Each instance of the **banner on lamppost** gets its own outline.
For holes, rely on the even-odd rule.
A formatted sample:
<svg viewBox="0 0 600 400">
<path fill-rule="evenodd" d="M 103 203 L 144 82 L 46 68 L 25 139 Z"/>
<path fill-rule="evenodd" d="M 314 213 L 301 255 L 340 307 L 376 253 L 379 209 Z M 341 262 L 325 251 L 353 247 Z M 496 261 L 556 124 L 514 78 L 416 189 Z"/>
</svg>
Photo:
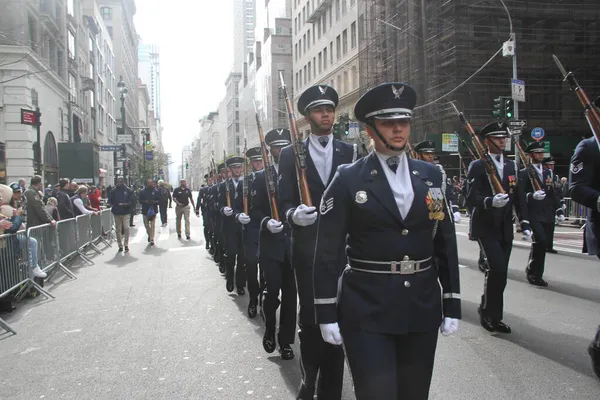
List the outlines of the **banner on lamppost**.
<svg viewBox="0 0 600 400">
<path fill-rule="evenodd" d="M 149 161 L 153 160 L 153 151 L 146 151 L 145 154 L 145 159 Z"/>
</svg>

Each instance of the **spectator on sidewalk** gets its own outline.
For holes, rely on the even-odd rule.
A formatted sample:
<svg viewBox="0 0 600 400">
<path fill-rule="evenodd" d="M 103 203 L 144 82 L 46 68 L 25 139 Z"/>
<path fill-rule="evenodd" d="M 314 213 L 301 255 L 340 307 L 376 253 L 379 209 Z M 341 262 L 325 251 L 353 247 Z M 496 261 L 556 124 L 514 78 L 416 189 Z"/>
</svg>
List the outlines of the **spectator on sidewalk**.
<svg viewBox="0 0 600 400">
<path fill-rule="evenodd" d="M 60 221 L 60 216 L 58 210 L 58 202 L 56 198 L 55 197 L 52 197 L 48 198 L 47 203 L 45 207 L 47 213 L 56 221 Z"/>
<path fill-rule="evenodd" d="M 87 199 L 88 188 L 83 184 L 76 189 L 75 194 L 71 199 L 74 207 L 75 214 L 76 216 L 83 215 L 98 215 L 98 212 L 87 209 L 84 204 L 84 200 Z"/>
<path fill-rule="evenodd" d="M 15 209 L 19 209 L 22 208 L 23 204 L 22 195 L 24 191 L 18 183 L 14 182 L 9 185 L 13 192 L 13 194 L 8 204 L 9 205 Z"/>
<path fill-rule="evenodd" d="M 101 208 L 101 201 L 100 203 L 101 196 L 101 192 L 94 186 L 92 186 L 88 194 L 88 200 L 89 198 L 91 208 L 95 210 L 95 211 L 99 211 Z"/>
<path fill-rule="evenodd" d="M 19 235 L 16 240 L 15 245 L 22 246 L 14 253 L 21 254 L 24 248 L 29 242 L 29 251 L 28 258 L 30 262 L 29 266 L 34 277 L 45 279 L 48 275 L 42 271 L 38 264 L 38 257 L 37 240 L 31 237 L 27 241 L 27 236 L 23 235 Z M 0 235 L 5 234 L 14 234 L 25 227 L 24 226 L 23 209 L 13 209 L 13 213 L 11 217 L 1 214 L 0 215 Z M 4 205 L 2 196 L 0 194 L 0 208 Z"/>
<path fill-rule="evenodd" d="M 56 227 L 56 222 L 46 211 L 42 202 L 39 192 L 43 188 L 42 178 L 41 176 L 35 175 L 30 182 L 30 188 L 25 191 L 24 195 L 25 199 L 24 218 L 27 228 L 31 228 L 49 223 Z"/>
<path fill-rule="evenodd" d="M 159 205 L 161 221 L 163 227 L 167 226 L 167 205 L 170 209 L 172 206 L 172 198 L 171 193 L 162 179 L 158 181 L 158 190 L 160 194 L 160 201 Z"/>
<path fill-rule="evenodd" d="M 26 180 L 22 178 L 20 180 L 19 178 L 18 184 L 21 188 L 21 192 L 24 193 L 26 189 Z"/>
<path fill-rule="evenodd" d="M 69 197 L 73 197 L 78 187 L 79 186 L 77 182 L 73 181 L 71 181 L 69 185 L 68 191 Z"/>
<path fill-rule="evenodd" d="M 125 185 L 123 178 L 118 178 L 116 186 L 109 192 L 108 202 L 111 206 L 111 211 L 114 216 L 118 247 L 119 252 L 123 252 L 123 244 L 125 247 L 125 251 L 129 252 L 129 221 L 134 202 L 134 195 L 132 190 Z"/>
<path fill-rule="evenodd" d="M 70 197 L 68 191 L 70 186 L 69 179 L 63 178 L 59 180 L 59 190 L 56 196 L 58 203 L 58 209 L 61 220 L 69 219 L 75 217 L 75 214 L 71 200 L 71 195 Z"/>
<path fill-rule="evenodd" d="M 144 223 L 148 236 L 148 242 L 152 247 L 154 244 L 154 240 L 156 216 L 159 212 L 158 207 L 160 199 L 160 195 L 159 190 L 155 189 L 153 180 L 149 178 L 146 188 L 140 192 L 139 199 L 142 209 L 142 214 Z M 151 208 L 154 212 L 149 212 Z"/>
<path fill-rule="evenodd" d="M 183 178 L 180 182 L 180 186 L 173 191 L 173 199 L 176 203 L 176 229 L 179 240 L 181 237 L 181 221 L 183 215 L 185 222 L 185 232 L 187 240 L 190 240 L 190 202 L 192 209 L 195 209 L 194 201 L 190 190 L 187 186 L 187 181 Z"/>
</svg>

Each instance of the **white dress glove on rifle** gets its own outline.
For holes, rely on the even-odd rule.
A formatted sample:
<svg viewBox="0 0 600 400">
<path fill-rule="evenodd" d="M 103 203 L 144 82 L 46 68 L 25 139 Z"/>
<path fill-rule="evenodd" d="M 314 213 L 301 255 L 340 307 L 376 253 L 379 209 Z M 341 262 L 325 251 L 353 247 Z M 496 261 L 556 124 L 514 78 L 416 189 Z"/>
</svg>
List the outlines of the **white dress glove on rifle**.
<svg viewBox="0 0 600 400">
<path fill-rule="evenodd" d="M 539 200 L 537 201 L 544 200 L 546 196 L 546 193 L 542 190 L 537 190 L 539 191 L 535 191 L 532 196 L 534 200 Z"/>
<path fill-rule="evenodd" d="M 565 220 L 565 216 L 561 214 L 560 214 L 556 216 L 556 222 L 559 224 L 563 223 Z"/>
<path fill-rule="evenodd" d="M 496 208 L 501 208 L 507 205 L 509 201 L 509 198 L 508 194 L 496 194 L 493 198 L 492 202 L 492 206 Z"/>
<path fill-rule="evenodd" d="M 461 216 L 460 212 L 456 211 L 458 212 L 454 212 L 453 217 L 454 215 L 454 220 L 456 223 L 460 222 L 461 218 Z"/>
<path fill-rule="evenodd" d="M 244 213 L 240 213 L 237 217 L 238 222 L 239 222 L 242 224 L 248 224 L 251 220 L 251 219 L 248 215 Z"/>
<path fill-rule="evenodd" d="M 328 343 L 335 345 L 341 345 L 343 342 L 338 323 L 332 323 L 328 324 L 319 324 L 323 340 Z"/>
<path fill-rule="evenodd" d="M 532 236 L 532 231 L 530 230 L 525 230 L 521 233 L 523 233 L 523 235 L 522 239 L 526 241 L 531 240 Z"/>
<path fill-rule="evenodd" d="M 443 336 L 448 336 L 458 331 L 458 319 L 450 318 L 445 317 L 442 322 L 442 323 L 440 327 L 440 332 L 441 332 Z"/>
<path fill-rule="evenodd" d="M 275 234 L 280 232 L 284 229 L 283 224 L 283 223 L 278 221 L 274 219 L 270 219 L 267 223 L 267 228 L 270 232 Z"/>
<path fill-rule="evenodd" d="M 295 224 L 299 226 L 308 226 L 313 224 L 316 222 L 318 215 L 315 207 L 309 207 L 303 204 L 302 204 L 296 208 L 292 216 L 292 219 Z"/>
<path fill-rule="evenodd" d="M 229 207 L 227 207 L 227 206 L 223 208 L 223 214 L 226 216 L 231 216 L 233 213 L 233 209 Z"/>
</svg>

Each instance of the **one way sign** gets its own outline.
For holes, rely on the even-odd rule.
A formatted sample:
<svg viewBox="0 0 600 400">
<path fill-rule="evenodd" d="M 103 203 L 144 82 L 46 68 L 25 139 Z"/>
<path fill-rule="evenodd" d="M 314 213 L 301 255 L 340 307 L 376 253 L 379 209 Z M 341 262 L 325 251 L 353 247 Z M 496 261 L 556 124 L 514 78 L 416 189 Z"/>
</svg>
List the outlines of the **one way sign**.
<svg viewBox="0 0 600 400">
<path fill-rule="evenodd" d="M 525 102 L 525 82 L 521 80 L 516 79 L 512 79 L 511 83 L 512 91 L 512 99 L 519 102 Z"/>
</svg>

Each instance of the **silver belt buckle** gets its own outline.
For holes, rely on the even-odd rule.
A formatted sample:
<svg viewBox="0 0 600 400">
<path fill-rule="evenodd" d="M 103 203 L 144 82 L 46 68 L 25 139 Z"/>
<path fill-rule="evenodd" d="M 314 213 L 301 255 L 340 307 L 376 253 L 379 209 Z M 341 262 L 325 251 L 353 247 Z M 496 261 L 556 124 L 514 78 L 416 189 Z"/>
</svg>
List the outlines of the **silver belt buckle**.
<svg viewBox="0 0 600 400">
<path fill-rule="evenodd" d="M 403 260 L 404 261 L 396 262 L 397 261 L 392 262 L 392 267 L 391 269 L 393 274 L 399 274 L 403 275 L 414 274 L 415 272 L 415 266 L 416 262 L 414 261 L 409 260 L 408 256 L 405 256 Z M 400 268 L 398 268 L 398 264 L 400 264 Z"/>
</svg>

